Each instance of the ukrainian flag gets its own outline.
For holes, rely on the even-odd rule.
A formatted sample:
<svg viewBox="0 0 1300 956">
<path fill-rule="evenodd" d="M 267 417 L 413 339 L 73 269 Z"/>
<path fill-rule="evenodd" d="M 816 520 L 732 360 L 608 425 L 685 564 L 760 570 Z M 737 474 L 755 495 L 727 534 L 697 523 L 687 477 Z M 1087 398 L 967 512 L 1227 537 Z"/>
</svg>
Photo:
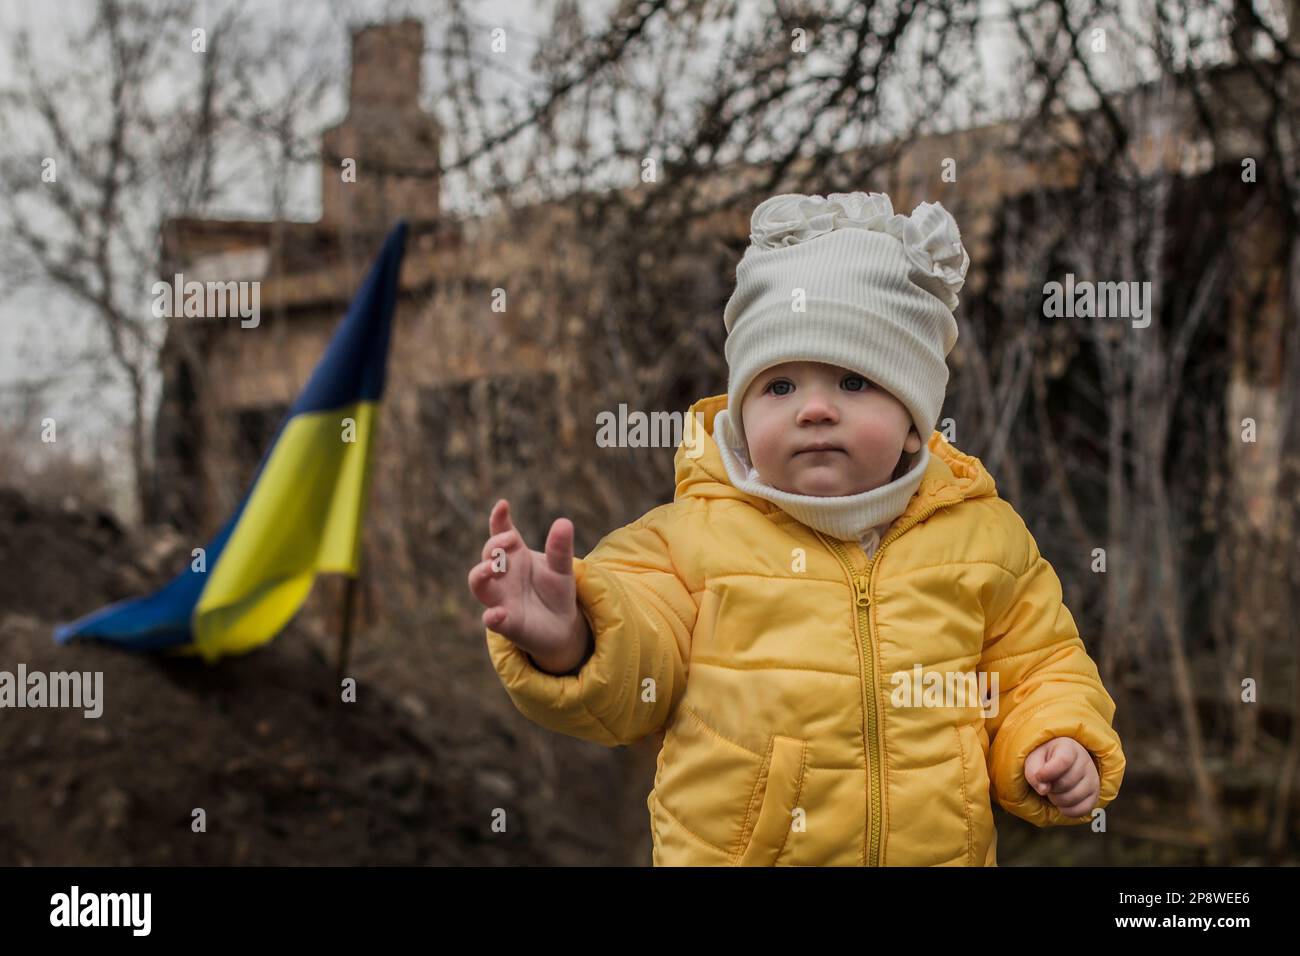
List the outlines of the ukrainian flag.
<svg viewBox="0 0 1300 956">
<path fill-rule="evenodd" d="M 332 572 L 357 576 L 360 535 L 369 481 L 370 463 L 407 227 L 402 221 L 389 234 L 378 257 L 302 393 L 288 413 L 258 467 L 249 491 L 221 530 L 189 567 L 154 595 L 116 603 L 56 629 L 54 639 L 61 644 L 77 638 L 105 641 L 134 650 L 162 650 L 199 655 L 210 662 L 223 656 L 247 652 L 273 639 L 305 602 L 317 573 Z"/>
</svg>

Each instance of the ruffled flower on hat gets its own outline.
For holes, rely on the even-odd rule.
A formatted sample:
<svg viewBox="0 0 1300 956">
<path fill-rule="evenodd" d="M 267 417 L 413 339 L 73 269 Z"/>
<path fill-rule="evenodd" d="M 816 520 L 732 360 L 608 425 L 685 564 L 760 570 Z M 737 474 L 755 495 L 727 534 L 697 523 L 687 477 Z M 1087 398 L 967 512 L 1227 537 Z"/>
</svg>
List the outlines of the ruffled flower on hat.
<svg viewBox="0 0 1300 956">
<path fill-rule="evenodd" d="M 857 192 L 833 193 L 825 197 L 818 195 L 784 194 L 771 197 L 755 208 L 751 222 L 751 243 L 758 248 L 777 249 L 809 240 L 837 229 L 860 228 L 892 235 L 902 243 L 907 258 L 919 273 L 913 280 L 937 296 L 950 309 L 955 309 L 970 261 L 954 219 L 940 203 L 928 202 L 920 203 L 910 216 L 895 213 L 890 199 L 886 194 Z"/>
</svg>

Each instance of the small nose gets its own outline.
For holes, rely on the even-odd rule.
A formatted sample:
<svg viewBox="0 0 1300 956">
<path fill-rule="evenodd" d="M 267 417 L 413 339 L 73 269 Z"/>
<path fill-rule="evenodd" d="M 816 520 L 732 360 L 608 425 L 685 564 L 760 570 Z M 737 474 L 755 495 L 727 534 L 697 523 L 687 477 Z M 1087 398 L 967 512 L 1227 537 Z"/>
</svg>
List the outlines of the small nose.
<svg viewBox="0 0 1300 956">
<path fill-rule="evenodd" d="M 817 387 L 810 387 L 805 392 L 806 397 L 799 410 L 797 424 L 812 424 L 822 422 L 834 423 L 838 421 L 838 410 L 833 400 L 829 398 L 824 389 Z"/>
</svg>

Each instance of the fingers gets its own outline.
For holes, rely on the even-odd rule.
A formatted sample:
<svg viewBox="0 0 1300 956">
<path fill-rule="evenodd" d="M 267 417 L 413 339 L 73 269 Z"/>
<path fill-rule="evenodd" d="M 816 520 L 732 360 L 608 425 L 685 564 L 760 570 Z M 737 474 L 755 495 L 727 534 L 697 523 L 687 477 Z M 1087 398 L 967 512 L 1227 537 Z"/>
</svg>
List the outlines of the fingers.
<svg viewBox="0 0 1300 956">
<path fill-rule="evenodd" d="M 1099 777 L 1090 756 L 1080 747 L 1070 747 L 1075 757 L 1068 771 L 1062 774 L 1051 788 L 1049 799 L 1066 816 L 1074 817 L 1086 815 L 1096 804 L 1099 794 Z"/>
<path fill-rule="evenodd" d="M 1053 783 L 1073 765 L 1075 755 L 1072 749 L 1067 746 L 1057 745 L 1049 747 L 1045 755 L 1046 759 L 1039 772 L 1039 779 Z"/>
<path fill-rule="evenodd" d="M 489 518 L 489 535 L 494 535 L 515 528 L 511 519 L 508 499 L 499 499 L 494 505 Z"/>
<path fill-rule="evenodd" d="M 1052 801 L 1058 808 L 1064 816 L 1071 817 L 1085 816 L 1097 805 L 1098 791 L 1094 784 L 1085 783 L 1080 785 L 1081 791 L 1077 796 L 1072 792 L 1068 797 L 1061 797 L 1053 796 Z"/>
<path fill-rule="evenodd" d="M 1085 801 L 1073 807 L 1060 808 L 1063 816 L 1068 817 L 1078 817 L 1085 816 L 1090 813 L 1094 805 L 1094 801 Z"/>
<path fill-rule="evenodd" d="M 1080 815 L 1090 809 L 1097 792 L 1091 781 L 1084 781 L 1067 791 L 1059 794 L 1054 792 L 1050 796 L 1051 802 L 1059 808 L 1067 815 L 1072 816 Z"/>
<path fill-rule="evenodd" d="M 480 602 L 489 605 L 495 604 L 499 595 L 497 589 L 493 586 L 497 580 L 492 561 L 484 560 L 474 566 L 470 571 L 467 579 L 470 591 Z"/>
<path fill-rule="evenodd" d="M 1088 780 L 1089 762 L 1081 759 L 1073 762 L 1067 770 L 1052 784 L 1051 792 L 1058 794 L 1066 793 L 1075 788 L 1081 783 Z"/>
<path fill-rule="evenodd" d="M 1074 757 L 1072 748 L 1060 744 L 1054 739 L 1032 754 L 1026 762 L 1026 778 L 1034 789 L 1041 794 L 1045 794 L 1058 779 L 1073 765 Z M 1030 769 L 1031 762 L 1037 764 L 1032 776 Z M 1035 761 L 1036 756 L 1041 762 Z"/>
<path fill-rule="evenodd" d="M 480 560 L 496 559 L 495 552 L 499 549 L 512 556 L 514 552 L 527 549 L 522 537 L 516 529 L 512 528 L 489 537 L 481 552 Z"/>
<path fill-rule="evenodd" d="M 508 536 L 512 531 L 523 543 L 524 537 L 520 535 L 510 517 L 510 503 L 503 498 L 498 498 L 496 503 L 491 508 L 491 514 L 487 515 L 487 541 Z M 484 548 L 484 558 L 486 558 L 489 549 Z"/>
<path fill-rule="evenodd" d="M 481 552 L 481 560 L 487 560 L 495 556 L 493 552 L 498 548 L 509 554 L 521 549 L 527 551 L 527 546 L 522 536 L 513 523 L 510 514 L 508 500 L 499 498 L 489 516 L 490 535 Z"/>
<path fill-rule="evenodd" d="M 1041 749 L 1035 749 L 1027 756 L 1024 766 L 1024 774 L 1026 781 L 1031 788 L 1041 793 L 1046 785 L 1040 780 L 1039 773 L 1043 760 Z"/>
<path fill-rule="evenodd" d="M 505 605 L 500 603 L 503 594 L 499 584 L 499 575 L 494 572 L 491 561 L 483 561 L 473 567 L 468 576 L 468 583 L 471 592 L 478 601 L 487 606 L 481 617 L 482 622 L 485 627 L 504 634 L 509 630 L 509 613 Z"/>
<path fill-rule="evenodd" d="M 548 568 L 556 573 L 573 574 L 573 556 L 574 528 L 572 522 L 566 518 L 557 518 L 551 526 L 545 545 L 545 554 Z"/>
</svg>

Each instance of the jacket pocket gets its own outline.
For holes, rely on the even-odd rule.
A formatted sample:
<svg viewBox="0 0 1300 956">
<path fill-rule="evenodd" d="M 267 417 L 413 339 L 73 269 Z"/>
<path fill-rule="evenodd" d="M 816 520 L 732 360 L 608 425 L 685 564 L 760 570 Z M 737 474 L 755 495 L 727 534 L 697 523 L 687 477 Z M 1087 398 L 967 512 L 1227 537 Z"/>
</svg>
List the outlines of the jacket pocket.
<svg viewBox="0 0 1300 956">
<path fill-rule="evenodd" d="M 988 738 L 984 730 L 968 723 L 961 723 L 956 727 L 961 753 L 967 817 L 969 865 L 983 866 L 995 836 L 990 794 L 991 786 L 987 763 Z"/>
<path fill-rule="evenodd" d="M 807 746 L 806 741 L 782 735 L 772 735 L 750 805 L 746 826 L 742 833 L 742 846 L 737 863 L 742 866 L 773 866 L 785 848 L 790 837 L 803 784 Z"/>
<path fill-rule="evenodd" d="M 660 815 L 655 837 L 661 858 L 690 865 L 727 865 L 737 860 L 748 823 L 752 822 L 750 810 L 766 755 L 756 747 L 746 747 L 725 729 L 717 729 L 694 709 L 689 700 L 683 700 L 667 729 L 658 761 L 653 797 Z"/>
</svg>

